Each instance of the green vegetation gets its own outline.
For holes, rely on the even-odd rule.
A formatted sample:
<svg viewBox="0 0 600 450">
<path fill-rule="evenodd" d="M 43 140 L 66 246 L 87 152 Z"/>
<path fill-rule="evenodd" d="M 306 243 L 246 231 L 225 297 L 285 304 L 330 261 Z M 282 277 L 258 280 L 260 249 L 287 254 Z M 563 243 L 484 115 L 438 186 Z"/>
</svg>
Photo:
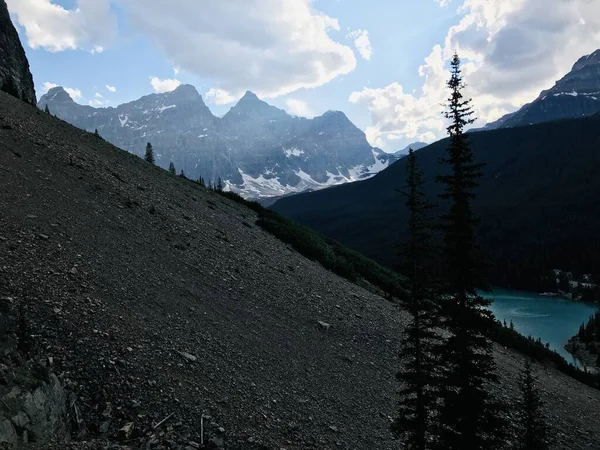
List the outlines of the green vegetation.
<svg viewBox="0 0 600 450">
<path fill-rule="evenodd" d="M 176 175 L 176 169 L 173 163 L 174 162 L 170 162 L 168 170 L 171 175 Z"/>
</svg>

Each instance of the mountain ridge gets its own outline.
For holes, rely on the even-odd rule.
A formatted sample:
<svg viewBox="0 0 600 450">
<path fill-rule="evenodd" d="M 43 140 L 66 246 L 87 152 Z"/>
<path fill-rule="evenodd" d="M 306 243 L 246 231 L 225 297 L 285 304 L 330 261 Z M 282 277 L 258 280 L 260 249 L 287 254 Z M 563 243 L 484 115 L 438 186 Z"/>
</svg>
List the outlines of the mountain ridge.
<svg viewBox="0 0 600 450">
<path fill-rule="evenodd" d="M 554 86 L 541 92 L 536 99 L 513 112 L 508 114 L 493 122 L 487 124 L 481 129 L 472 131 L 480 131 L 501 128 L 522 126 L 555 120 L 575 118 L 592 115 L 600 110 L 600 49 L 588 55 L 583 56 L 576 61 L 570 72 L 557 81 Z"/>
<path fill-rule="evenodd" d="M 249 90 L 221 119 L 212 113 L 197 90 L 192 85 L 181 85 L 170 93 L 150 94 L 116 107 L 98 108 L 77 104 L 62 87 L 53 88 L 40 98 L 37 106 L 44 109 L 47 105 L 52 113 L 72 124 L 88 131 L 97 130 L 104 139 L 141 157 L 147 142 L 151 142 L 155 151 L 157 164 L 166 168 L 172 162 L 189 177 L 195 179 L 201 176 L 207 181 L 222 178 L 229 184 L 230 189 L 252 198 L 259 198 L 285 195 L 310 189 L 314 190 L 370 177 L 396 160 L 396 156 L 387 154 L 369 144 L 364 133 L 353 124 L 342 111 L 329 111 L 312 119 L 297 117 L 265 102 Z"/>
</svg>

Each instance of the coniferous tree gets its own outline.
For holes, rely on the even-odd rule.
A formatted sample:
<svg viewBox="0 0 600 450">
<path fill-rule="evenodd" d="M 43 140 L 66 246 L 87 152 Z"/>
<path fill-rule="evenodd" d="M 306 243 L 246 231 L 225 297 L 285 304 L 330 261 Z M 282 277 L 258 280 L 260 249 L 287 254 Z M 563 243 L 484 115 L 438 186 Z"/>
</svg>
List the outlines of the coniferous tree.
<svg viewBox="0 0 600 450">
<path fill-rule="evenodd" d="M 401 193 L 406 197 L 406 205 L 409 212 L 408 231 L 408 241 L 402 246 L 403 273 L 410 278 L 410 296 L 407 307 L 412 316 L 412 320 L 404 331 L 400 353 L 402 368 L 397 374 L 397 378 L 402 384 L 401 397 L 398 403 L 398 416 L 394 421 L 391 428 L 395 435 L 402 439 L 405 448 L 419 450 L 431 449 L 436 440 L 437 401 L 439 376 L 436 370 L 439 364 L 434 351 L 435 345 L 439 340 L 435 328 L 438 324 L 438 309 L 434 301 L 436 294 L 432 264 L 435 258 L 435 247 L 432 240 L 432 223 L 430 217 L 430 212 L 433 206 L 426 198 L 423 191 L 424 179 L 422 170 L 418 166 L 414 152 L 411 148 L 408 156 L 406 185 Z"/>
<path fill-rule="evenodd" d="M 171 175 L 176 175 L 176 170 L 174 165 L 173 162 L 170 162 L 169 167 L 169 169 L 168 169 Z"/>
<path fill-rule="evenodd" d="M 179 176 L 183 178 L 186 178 L 186 176 L 183 169 L 181 169 Z"/>
<path fill-rule="evenodd" d="M 150 142 L 148 142 L 146 148 L 145 154 L 145 158 L 144 158 L 148 163 L 153 164 L 155 163 L 153 148 Z"/>
<path fill-rule="evenodd" d="M 223 184 L 220 176 L 218 179 L 218 182 L 215 188 L 216 191 L 219 192 L 223 192 Z"/>
<path fill-rule="evenodd" d="M 96 137 L 100 137 L 99 133 L 97 129 L 97 127 L 94 132 L 94 134 Z"/>
<path fill-rule="evenodd" d="M 486 390 L 488 383 L 497 383 L 490 336 L 493 315 L 488 308 L 490 301 L 479 295 L 478 290 L 488 288 L 482 273 L 483 263 L 476 241 L 475 229 L 478 223 L 471 206 L 483 165 L 476 162 L 463 128 L 474 122 L 471 100 L 463 97 L 462 92 L 465 86 L 461 73 L 460 60 L 455 53 L 451 66 L 451 77 L 448 83 L 450 95 L 445 116 L 452 121 L 447 128 L 449 136 L 447 156 L 439 161 L 450 168 L 447 173 L 438 177 L 438 182 L 445 184 L 445 191 L 439 196 L 449 204 L 449 211 L 442 216 L 444 276 L 443 297 L 443 316 L 450 336 L 439 350 L 444 361 L 442 398 L 443 406 L 440 417 L 441 433 L 441 447 L 448 450 L 479 449 L 492 449 L 501 447 L 504 422 L 500 415 L 501 407 Z"/>
<path fill-rule="evenodd" d="M 519 418 L 520 422 L 518 444 L 518 450 L 547 450 L 550 448 L 549 429 L 544 417 L 544 403 L 541 397 L 536 378 L 533 372 L 531 361 L 527 359 L 521 375 L 521 391 L 522 395 L 519 405 Z"/>
<path fill-rule="evenodd" d="M 50 114 L 50 112 L 48 104 L 45 105 L 45 109 L 44 111 L 49 114 Z"/>
</svg>

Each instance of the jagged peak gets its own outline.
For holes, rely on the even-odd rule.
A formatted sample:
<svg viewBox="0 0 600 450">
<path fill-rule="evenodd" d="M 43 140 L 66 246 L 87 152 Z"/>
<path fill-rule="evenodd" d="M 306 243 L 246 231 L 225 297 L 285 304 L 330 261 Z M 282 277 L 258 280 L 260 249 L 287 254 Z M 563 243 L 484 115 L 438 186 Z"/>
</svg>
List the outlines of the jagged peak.
<svg viewBox="0 0 600 450">
<path fill-rule="evenodd" d="M 199 96 L 200 96 L 199 92 L 197 90 L 193 85 L 189 84 L 181 84 L 174 90 L 170 92 L 181 93 L 188 93 L 195 94 Z"/>
<path fill-rule="evenodd" d="M 41 97 L 39 103 L 54 102 L 54 103 L 59 102 L 74 102 L 74 101 L 68 92 L 61 86 L 57 86 L 48 90 L 48 92 Z"/>
<path fill-rule="evenodd" d="M 231 116 L 241 114 L 266 118 L 278 118 L 288 113 L 260 99 L 256 94 L 251 91 L 247 91 L 244 95 L 230 110 L 225 116 Z"/>
<path fill-rule="evenodd" d="M 245 100 L 258 100 L 260 101 L 259 97 L 253 92 L 249 90 L 247 90 L 244 95 L 240 100 L 240 101 Z"/>
</svg>

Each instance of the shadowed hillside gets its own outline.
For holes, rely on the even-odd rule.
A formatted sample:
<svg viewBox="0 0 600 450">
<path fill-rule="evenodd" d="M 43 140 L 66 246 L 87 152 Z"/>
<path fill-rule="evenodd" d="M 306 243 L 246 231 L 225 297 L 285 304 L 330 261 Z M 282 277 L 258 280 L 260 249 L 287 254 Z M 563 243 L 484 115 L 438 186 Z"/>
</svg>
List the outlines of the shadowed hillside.
<svg viewBox="0 0 600 450">
<path fill-rule="evenodd" d="M 600 179 L 597 173 L 600 162 L 600 117 L 595 116 L 587 119 L 569 120 L 511 129 L 504 129 L 472 134 L 470 138 L 476 159 L 486 163 L 474 206 L 482 221 L 479 231 L 481 243 L 495 265 L 492 271 L 492 281 L 498 285 L 537 288 L 539 277 L 554 267 L 564 267 L 581 272 L 600 273 L 600 236 L 597 231 L 600 191 Z M 394 262 L 394 245 L 403 237 L 407 218 L 403 203 L 395 190 L 404 184 L 406 159 L 402 159 L 372 179 L 322 191 L 298 195 L 279 200 L 272 208 L 300 223 L 308 226 L 385 264 Z M 445 153 L 447 141 L 443 140 L 416 152 L 428 180 L 427 194 L 434 200 L 441 187 L 433 181 L 441 169 L 438 160 Z"/>
</svg>

